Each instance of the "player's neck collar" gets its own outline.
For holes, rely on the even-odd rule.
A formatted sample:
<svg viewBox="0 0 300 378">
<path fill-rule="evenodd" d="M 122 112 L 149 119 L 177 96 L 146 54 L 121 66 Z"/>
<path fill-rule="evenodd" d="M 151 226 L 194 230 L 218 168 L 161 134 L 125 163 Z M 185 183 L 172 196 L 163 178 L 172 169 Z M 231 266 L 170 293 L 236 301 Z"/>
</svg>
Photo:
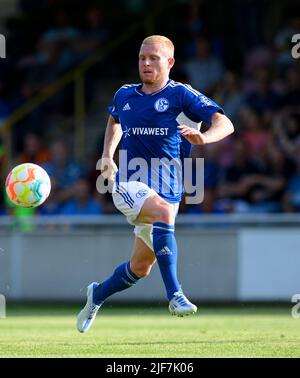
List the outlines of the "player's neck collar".
<svg viewBox="0 0 300 378">
<path fill-rule="evenodd" d="M 144 93 L 141 89 L 143 85 L 143 83 L 142 83 L 138 86 L 135 88 L 135 90 L 139 95 L 146 96 L 151 96 L 155 95 L 164 90 L 167 88 L 171 81 L 171 79 L 169 79 L 164 87 L 154 92 L 150 93 Z"/>
</svg>

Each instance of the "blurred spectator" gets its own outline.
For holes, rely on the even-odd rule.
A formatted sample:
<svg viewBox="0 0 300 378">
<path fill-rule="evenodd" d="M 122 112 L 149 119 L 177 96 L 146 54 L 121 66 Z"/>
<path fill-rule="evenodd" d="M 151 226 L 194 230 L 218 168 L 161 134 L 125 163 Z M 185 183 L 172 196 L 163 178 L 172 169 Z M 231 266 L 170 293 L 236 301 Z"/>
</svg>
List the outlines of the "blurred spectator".
<svg viewBox="0 0 300 378">
<path fill-rule="evenodd" d="M 282 211 L 282 201 L 286 184 L 291 172 L 290 166 L 287 162 L 281 150 L 276 145 L 273 140 L 267 146 L 265 159 L 256 160 L 260 170 L 260 174 L 257 177 L 257 182 L 253 189 L 254 189 L 251 200 L 252 204 L 252 211 L 259 212 L 278 212 Z"/>
<path fill-rule="evenodd" d="M 57 180 L 53 177 L 51 177 L 51 191 L 49 196 L 47 200 L 40 206 L 37 209 L 40 215 L 56 215 L 60 214 L 62 206 L 63 206 L 63 201 L 61 201 L 61 196 L 60 192 L 58 188 L 58 184 Z"/>
<path fill-rule="evenodd" d="M 253 184 L 253 175 L 258 173 L 258 169 L 255 163 L 251 158 L 246 144 L 240 140 L 236 140 L 234 147 L 234 155 L 233 164 L 224 173 L 220 181 L 218 188 L 218 196 L 220 199 L 218 202 L 218 206 L 225 212 L 247 212 L 249 208 L 248 202 L 250 189 Z"/>
<path fill-rule="evenodd" d="M 219 196 L 224 199 L 219 201 L 219 205 L 227 212 L 277 212 L 281 211 L 281 202 L 284 188 L 286 183 L 287 171 L 284 157 L 281 151 L 271 142 L 266 150 L 265 155 L 255 156 L 254 158 L 250 157 L 249 151 L 246 147 L 246 144 L 238 141 L 236 144 L 234 165 L 227 170 L 223 179 L 219 187 Z"/>
<path fill-rule="evenodd" d="M 102 10 L 98 7 L 94 6 L 88 9 L 86 15 L 86 28 L 82 31 L 79 41 L 78 39 L 73 47 L 79 51 L 83 51 L 87 55 L 100 47 L 108 40 L 109 34 L 108 28 L 104 25 L 103 14 Z"/>
<path fill-rule="evenodd" d="M 236 73 L 227 71 L 222 79 L 219 83 L 216 91 L 214 94 L 214 98 L 217 103 L 221 103 L 226 115 L 230 118 L 234 124 L 237 119 L 240 111 L 245 101 L 245 97 L 241 89 L 239 79 Z"/>
<path fill-rule="evenodd" d="M 41 37 L 41 42 L 44 43 L 53 42 L 66 44 L 79 36 L 79 30 L 75 27 L 70 24 L 69 16 L 65 10 L 61 9 L 56 12 L 54 16 L 54 20 L 55 26 L 46 31 Z"/>
<path fill-rule="evenodd" d="M 207 38 L 202 37 L 198 37 L 196 41 L 196 57 L 189 60 L 182 66 L 188 78 L 189 83 L 196 89 L 207 94 L 211 94 L 215 88 L 217 84 L 222 77 L 223 73 L 223 67 L 221 62 L 217 58 L 212 55 L 211 51 L 211 47 L 209 42 Z"/>
<path fill-rule="evenodd" d="M 256 154 L 263 151 L 267 145 L 271 138 L 271 132 L 263 127 L 262 117 L 257 113 L 249 109 L 244 109 L 241 113 L 241 133 L 240 131 L 241 140 L 243 140 L 249 149 L 250 154 Z"/>
<path fill-rule="evenodd" d="M 225 170 L 231 166 L 233 166 L 232 165 L 234 161 L 234 148 L 237 138 L 235 134 L 235 136 L 231 135 L 218 143 L 211 146 L 216 152 L 216 162 L 218 165 L 221 171 Z M 239 132 L 238 129 L 238 125 L 234 125 L 236 126 L 236 134 Z M 208 144 L 205 148 L 209 148 Z"/>
<path fill-rule="evenodd" d="M 75 183 L 72 188 L 73 194 L 71 198 L 65 204 L 61 209 L 60 214 L 65 215 L 98 215 L 103 213 L 103 209 L 101 208 L 99 204 L 91 195 L 91 191 L 88 180 L 82 178 Z"/>
<path fill-rule="evenodd" d="M 46 170 L 50 177 L 51 181 L 55 178 L 57 185 L 57 192 L 53 200 L 58 203 L 62 203 L 66 201 L 71 198 L 73 194 L 73 190 L 72 185 L 80 178 L 85 176 L 83 169 L 71 158 L 70 154 L 69 149 L 65 142 L 59 140 L 53 143 L 50 150 L 50 161 L 44 165 L 44 169 Z"/>
<path fill-rule="evenodd" d="M 203 7 L 203 3 L 201 3 L 197 0 L 192 0 L 186 3 L 187 7 L 186 21 L 182 26 L 186 28 L 187 38 L 185 38 L 183 49 L 183 52 L 185 59 L 194 58 L 196 51 L 195 40 L 195 36 L 205 33 L 207 28 L 206 25 L 202 7 Z"/>
<path fill-rule="evenodd" d="M 236 11 L 236 20 L 238 29 L 240 36 L 240 41 L 242 45 L 244 50 L 250 49 L 258 45 L 264 41 L 264 35 L 263 31 L 266 20 L 265 16 L 266 14 L 267 4 L 260 1 L 252 0 L 246 0 L 248 1 L 237 2 L 235 3 Z"/>
<path fill-rule="evenodd" d="M 64 189 L 70 186 L 81 177 L 85 174 L 82 169 L 70 156 L 69 148 L 64 141 L 58 140 L 53 143 L 50 149 L 50 161 L 46 164 L 44 166 L 50 177 L 53 177 L 57 180 L 59 189 Z"/>
<path fill-rule="evenodd" d="M 88 177 L 91 187 L 95 188 L 93 196 L 103 210 L 107 214 L 113 214 L 118 212 L 118 211 L 113 203 L 112 197 L 109 192 L 102 194 L 97 191 L 97 181 L 101 171 L 95 169 L 94 165 L 89 172 Z M 92 161 L 97 162 L 99 158 L 99 154 L 103 150 L 104 136 L 103 134 L 97 141 L 96 146 L 96 150 L 95 154 L 91 158 Z M 114 159 L 118 165 L 119 159 L 118 154 L 119 150 L 117 148 Z"/>
<path fill-rule="evenodd" d="M 270 47 L 268 46 L 261 45 L 254 48 L 249 51 L 246 51 L 244 62 L 244 73 L 247 75 L 252 75 L 257 71 L 262 68 L 272 67 L 272 66 L 274 59 L 274 53 Z"/>
<path fill-rule="evenodd" d="M 28 81 L 34 84 L 39 89 L 57 79 L 59 76 L 72 67 L 72 65 L 76 62 L 75 58 L 73 54 L 70 50 L 61 48 L 58 44 L 52 41 L 46 42 L 48 43 L 43 43 L 43 48 L 40 47 L 40 51 L 37 55 L 36 59 L 36 63 L 30 71 L 28 75 Z"/>
<path fill-rule="evenodd" d="M 6 159 L 5 150 L 5 146 L 3 142 L 1 136 L 0 139 L 0 171 L 2 176 L 5 169 Z"/>
<path fill-rule="evenodd" d="M 47 149 L 43 146 L 43 142 L 41 138 L 38 134 L 32 133 L 27 133 L 29 134 L 25 135 L 24 142 L 24 147 L 23 151 L 19 157 L 19 164 L 29 162 L 34 163 L 40 165 L 47 163 L 50 159 L 50 155 L 48 149 Z"/>
<path fill-rule="evenodd" d="M 204 168 L 203 174 L 204 174 L 203 181 L 205 194 L 203 200 L 200 204 L 187 205 L 183 199 L 180 205 L 180 211 L 187 213 L 207 213 L 216 212 L 215 206 L 216 194 L 216 190 L 220 177 L 221 172 L 220 167 L 217 162 L 217 148 L 213 148 L 212 146 L 193 146 L 193 148 L 190 156 L 192 159 L 192 185 L 201 184 L 196 182 L 196 158 L 203 158 Z M 189 193 L 185 195 L 192 196 L 197 193 Z"/>
<path fill-rule="evenodd" d="M 0 127 L 8 116 L 10 115 L 12 108 L 11 110 L 11 105 L 9 101 L 7 99 L 5 84 L 4 82 L 0 80 Z"/>
<path fill-rule="evenodd" d="M 110 193 L 101 194 L 96 191 L 94 193 L 94 198 L 99 205 L 103 210 L 104 213 L 107 214 L 114 214 L 118 213 L 118 211 L 114 205 L 112 199 L 112 197 Z"/>
<path fill-rule="evenodd" d="M 37 90 L 41 89 L 46 85 L 55 80 L 74 65 L 77 61 L 77 57 L 73 47 L 73 45 L 80 36 L 79 30 L 75 27 L 71 26 L 69 21 L 69 17 L 65 10 L 58 10 L 54 16 L 54 21 L 55 25 L 41 35 L 36 45 L 36 51 L 34 55 L 29 55 L 20 60 L 20 64 L 22 68 L 27 70 L 26 78 L 27 82 Z"/>
<path fill-rule="evenodd" d="M 300 109 L 298 109 L 298 112 L 292 112 L 286 108 L 275 116 L 273 119 L 273 134 L 276 139 L 278 144 L 285 155 L 290 161 L 296 160 L 300 152 Z"/>
<path fill-rule="evenodd" d="M 254 88 L 246 97 L 246 105 L 260 114 L 265 116 L 267 112 L 270 112 L 278 110 L 280 103 L 280 98 L 278 94 L 272 89 L 272 82 L 270 73 L 267 68 L 260 68 L 255 73 L 255 79 Z"/>
<path fill-rule="evenodd" d="M 200 33 L 204 32 L 204 27 L 205 23 L 204 18 L 202 14 L 202 11 L 203 3 L 200 2 L 196 0 L 191 0 L 193 1 L 188 2 L 188 12 L 187 25 L 189 32 L 189 36 L 191 37 L 195 35 L 199 35 Z"/>
<path fill-rule="evenodd" d="M 286 78 L 285 82 L 286 84 L 286 89 L 283 101 L 283 105 L 290 108 L 290 110 L 298 111 L 299 113 L 300 103 L 300 65 L 295 64 L 289 68 L 288 69 L 286 73 Z"/>
</svg>

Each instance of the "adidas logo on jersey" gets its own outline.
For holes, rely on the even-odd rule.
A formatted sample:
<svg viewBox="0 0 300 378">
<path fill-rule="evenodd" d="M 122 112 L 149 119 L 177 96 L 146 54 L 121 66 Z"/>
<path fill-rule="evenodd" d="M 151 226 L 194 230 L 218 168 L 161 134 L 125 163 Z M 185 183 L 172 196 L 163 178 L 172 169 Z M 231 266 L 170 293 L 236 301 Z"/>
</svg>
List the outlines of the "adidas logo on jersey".
<svg viewBox="0 0 300 378">
<path fill-rule="evenodd" d="M 123 107 L 123 111 L 130 110 L 131 110 L 129 103 L 125 103 L 127 104 Z"/>
<path fill-rule="evenodd" d="M 170 249 L 166 246 L 164 247 L 159 251 L 158 251 L 156 255 L 172 255 L 172 253 Z"/>
</svg>

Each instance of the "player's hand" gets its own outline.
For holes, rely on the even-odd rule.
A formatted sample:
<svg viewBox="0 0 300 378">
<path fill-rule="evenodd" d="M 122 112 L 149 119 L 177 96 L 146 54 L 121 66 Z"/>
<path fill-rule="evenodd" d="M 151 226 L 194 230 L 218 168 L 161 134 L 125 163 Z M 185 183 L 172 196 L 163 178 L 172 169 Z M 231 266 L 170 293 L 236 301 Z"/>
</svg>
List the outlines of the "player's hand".
<svg viewBox="0 0 300 378">
<path fill-rule="evenodd" d="M 108 179 L 108 181 L 112 181 L 113 182 L 115 181 L 115 177 L 118 170 L 118 168 L 113 159 L 112 158 L 102 157 L 101 160 L 100 168 L 101 174 L 102 175 L 104 179 Z"/>
<path fill-rule="evenodd" d="M 197 145 L 202 145 L 207 143 L 207 140 L 205 134 L 200 132 L 200 131 L 195 130 L 195 129 L 185 125 L 181 125 L 177 126 L 180 131 L 180 134 L 186 138 L 190 143 Z"/>
</svg>

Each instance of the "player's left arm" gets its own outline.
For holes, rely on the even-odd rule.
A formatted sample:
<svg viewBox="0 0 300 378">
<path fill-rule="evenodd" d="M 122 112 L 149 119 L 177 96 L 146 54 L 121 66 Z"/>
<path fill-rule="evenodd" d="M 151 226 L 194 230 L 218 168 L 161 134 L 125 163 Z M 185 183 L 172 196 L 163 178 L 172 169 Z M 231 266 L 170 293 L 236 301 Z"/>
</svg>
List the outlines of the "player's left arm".
<svg viewBox="0 0 300 378">
<path fill-rule="evenodd" d="M 211 125 L 210 129 L 203 133 L 185 125 L 179 125 L 178 128 L 180 131 L 181 135 L 185 137 L 190 143 L 200 145 L 217 142 L 223 139 L 234 132 L 234 127 L 232 123 L 229 118 L 219 112 L 217 112 L 212 115 L 211 120 Z"/>
</svg>

